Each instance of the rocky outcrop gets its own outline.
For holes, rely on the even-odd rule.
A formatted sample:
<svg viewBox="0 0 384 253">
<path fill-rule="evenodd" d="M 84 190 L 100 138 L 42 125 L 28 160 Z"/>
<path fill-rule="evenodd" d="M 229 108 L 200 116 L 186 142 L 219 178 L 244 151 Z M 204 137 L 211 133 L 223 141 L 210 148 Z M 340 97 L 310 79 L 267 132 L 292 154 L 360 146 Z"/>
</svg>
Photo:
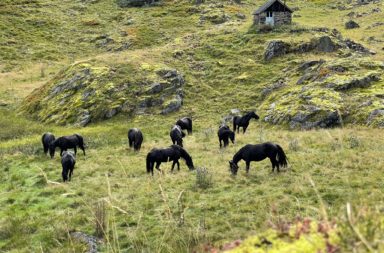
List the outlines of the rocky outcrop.
<svg viewBox="0 0 384 253">
<path fill-rule="evenodd" d="M 380 85 L 384 68 L 384 63 L 372 60 L 367 57 L 362 58 L 356 57 L 346 58 L 326 61 L 322 60 L 312 60 L 306 61 L 286 71 L 283 75 L 285 81 L 281 82 L 273 83 L 262 90 L 260 97 L 264 100 L 261 107 L 264 120 L 272 124 L 280 124 L 285 125 L 292 129 L 326 128 L 338 126 L 344 123 L 365 124 L 371 126 L 375 126 L 384 127 L 384 106 L 382 90 L 380 89 Z"/>
<path fill-rule="evenodd" d="M 321 52 L 326 53 L 333 52 L 342 47 L 337 43 L 329 36 L 326 35 L 324 36 L 314 38 L 310 41 L 299 44 L 290 44 L 286 42 L 279 40 L 274 40 L 269 42 L 266 49 L 264 53 L 264 60 L 268 61 L 276 57 L 282 56 L 289 53 L 300 53 L 317 52 Z"/>
<path fill-rule="evenodd" d="M 140 7 L 145 5 L 149 5 L 154 3 L 158 1 L 159 0 L 116 0 L 117 3 L 119 7 Z"/>
<path fill-rule="evenodd" d="M 356 52 L 364 54 L 375 54 L 375 52 L 368 49 L 362 45 L 349 39 L 343 40 L 341 36 L 337 30 L 331 30 L 331 36 L 325 35 L 312 38 L 309 42 L 295 43 L 290 43 L 280 40 L 273 40 L 269 42 L 265 50 L 264 55 L 264 60 L 268 61 L 274 58 L 282 56 L 291 53 L 295 53 L 300 54 L 313 52 L 316 53 L 323 53 L 340 52 L 339 49 L 349 50 L 353 52 Z"/>
<path fill-rule="evenodd" d="M 340 81 L 336 83 L 331 83 L 327 84 L 326 88 L 332 88 L 338 91 L 343 91 L 355 88 L 366 88 L 370 86 L 373 82 L 376 82 L 380 80 L 380 75 L 377 73 L 369 73 L 360 77 L 352 77 L 351 79 L 343 80 Z"/>
<path fill-rule="evenodd" d="M 266 60 L 267 61 L 272 59 L 273 58 L 281 56 L 286 54 L 290 52 L 290 45 L 287 43 L 280 40 L 276 40 L 269 42 L 264 54 L 264 60 Z"/>
<path fill-rule="evenodd" d="M 345 28 L 348 29 L 353 29 L 358 28 L 360 27 L 358 23 L 352 20 L 349 21 L 345 23 Z"/>
<path fill-rule="evenodd" d="M 21 109 L 41 121 L 62 124 L 73 124 L 84 126 L 92 122 L 109 119 L 120 113 L 130 115 L 147 113 L 152 114 L 168 114 L 182 107 L 184 78 L 177 70 L 164 67 L 156 70 L 143 70 L 139 67 L 127 64 L 123 64 L 112 67 L 105 65 L 85 62 L 72 65 L 58 74 L 55 78 L 28 96 L 24 101 Z"/>
<path fill-rule="evenodd" d="M 222 10 L 218 10 L 214 9 L 213 10 L 209 10 L 204 13 L 204 14 L 200 16 L 200 23 L 205 23 L 203 22 L 208 21 L 213 24 L 221 24 L 226 22 L 230 20 L 231 18 L 231 16 L 227 14 Z"/>
<path fill-rule="evenodd" d="M 98 252 L 97 248 L 98 240 L 96 237 L 86 234 L 82 232 L 71 232 L 70 234 L 73 239 L 82 243 L 86 244 L 88 247 L 87 253 L 96 253 Z"/>
</svg>

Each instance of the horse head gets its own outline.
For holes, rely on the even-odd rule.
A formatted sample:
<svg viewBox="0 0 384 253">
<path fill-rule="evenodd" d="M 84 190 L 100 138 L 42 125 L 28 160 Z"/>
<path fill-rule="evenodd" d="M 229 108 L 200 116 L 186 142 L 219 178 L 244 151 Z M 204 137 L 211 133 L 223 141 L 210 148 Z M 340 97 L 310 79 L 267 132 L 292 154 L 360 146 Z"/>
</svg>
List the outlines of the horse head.
<svg viewBox="0 0 384 253">
<path fill-rule="evenodd" d="M 250 114 L 251 118 L 253 118 L 257 120 L 259 119 L 259 117 L 253 110 Z"/>
<path fill-rule="evenodd" d="M 240 167 L 236 164 L 231 160 L 232 161 L 229 161 L 230 166 L 230 170 L 232 174 L 232 175 L 236 175 L 239 168 Z"/>
<path fill-rule="evenodd" d="M 232 143 L 234 144 L 235 142 L 235 134 L 232 130 L 229 134 L 229 137 Z"/>
</svg>

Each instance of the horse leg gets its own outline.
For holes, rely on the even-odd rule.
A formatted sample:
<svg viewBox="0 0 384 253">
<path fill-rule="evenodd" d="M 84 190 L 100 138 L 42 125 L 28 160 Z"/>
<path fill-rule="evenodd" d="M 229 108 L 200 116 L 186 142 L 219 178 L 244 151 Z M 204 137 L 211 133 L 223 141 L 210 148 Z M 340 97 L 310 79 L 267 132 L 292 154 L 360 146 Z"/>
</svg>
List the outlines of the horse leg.
<svg viewBox="0 0 384 253">
<path fill-rule="evenodd" d="M 62 155 L 62 154 L 64 150 L 65 149 L 59 148 L 61 149 L 60 154 L 61 157 Z"/>
<path fill-rule="evenodd" d="M 156 169 L 161 172 L 163 172 L 160 170 L 160 166 L 161 162 L 157 162 L 156 165 Z"/>
<path fill-rule="evenodd" d="M 222 140 L 223 139 L 219 138 L 220 149 L 222 146 Z"/>
<path fill-rule="evenodd" d="M 75 156 L 77 153 L 77 147 L 75 145 L 74 150 Z"/>
<path fill-rule="evenodd" d="M 73 168 L 71 168 L 69 172 L 69 181 L 71 181 L 71 179 L 73 172 Z"/>
<path fill-rule="evenodd" d="M 247 127 L 248 126 L 244 126 L 243 129 L 243 134 L 245 134 Z"/>
<path fill-rule="evenodd" d="M 274 171 L 275 167 L 275 163 L 273 159 L 271 157 L 270 160 L 272 164 L 272 174 Z"/>
<path fill-rule="evenodd" d="M 67 180 L 66 171 L 65 167 L 64 169 L 63 167 L 62 173 L 62 177 L 64 182 Z"/>
<path fill-rule="evenodd" d="M 132 140 L 129 140 L 129 146 L 131 149 L 132 145 Z"/>
<path fill-rule="evenodd" d="M 248 174 L 249 173 L 250 165 L 250 161 L 246 161 L 246 173 Z"/>
<path fill-rule="evenodd" d="M 153 172 L 154 166 L 154 162 L 152 163 L 151 161 L 150 166 L 150 170 L 152 177 L 154 173 Z"/>
<path fill-rule="evenodd" d="M 180 168 L 180 164 L 178 160 L 176 162 L 178 170 L 179 172 Z"/>
<path fill-rule="evenodd" d="M 250 165 L 250 161 L 246 161 L 246 173 L 248 174 L 249 173 Z"/>
<path fill-rule="evenodd" d="M 176 164 L 176 163 L 175 159 L 172 164 L 171 171 L 173 172 L 175 164 Z"/>
</svg>

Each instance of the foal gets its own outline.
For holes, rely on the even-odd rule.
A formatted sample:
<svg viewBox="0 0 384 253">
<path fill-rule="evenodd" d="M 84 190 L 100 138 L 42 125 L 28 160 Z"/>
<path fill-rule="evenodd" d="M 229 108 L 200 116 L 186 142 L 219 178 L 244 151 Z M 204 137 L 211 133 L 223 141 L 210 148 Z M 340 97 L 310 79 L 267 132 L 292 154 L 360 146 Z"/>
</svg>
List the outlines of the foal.
<svg viewBox="0 0 384 253">
<path fill-rule="evenodd" d="M 172 145 L 168 148 L 160 149 L 153 149 L 147 154 L 146 163 L 147 173 L 151 173 L 153 177 L 153 170 L 156 163 L 156 169 L 160 171 L 160 165 L 162 162 L 166 162 L 173 161 L 172 167 L 171 170 L 173 171 L 175 165 L 177 165 L 179 171 L 180 168 L 179 159 L 182 158 L 185 160 L 187 165 L 190 170 L 194 169 L 192 158 L 182 147 L 176 145 Z"/>
<path fill-rule="evenodd" d="M 143 141 L 143 135 L 139 128 L 133 128 L 128 131 L 129 148 L 133 146 L 135 151 L 139 151 L 141 149 L 141 145 Z"/>
<path fill-rule="evenodd" d="M 52 133 L 48 132 L 46 133 L 44 133 L 42 137 L 42 142 L 45 155 L 46 154 L 47 154 L 49 149 L 49 145 L 54 141 L 55 141 L 55 137 Z"/>
<path fill-rule="evenodd" d="M 259 116 L 253 111 L 252 111 L 241 117 L 237 116 L 236 115 L 233 119 L 233 130 L 235 133 L 237 128 L 237 133 L 239 133 L 240 126 L 241 127 L 243 127 L 243 133 L 245 133 L 251 119 L 252 118 L 256 119 L 257 121 L 259 118 Z"/>
<path fill-rule="evenodd" d="M 180 146 L 181 147 L 183 147 L 183 141 L 182 139 L 186 136 L 179 125 L 174 125 L 171 130 L 170 132 L 170 136 L 173 144 L 176 144 Z"/>
<path fill-rule="evenodd" d="M 230 129 L 227 125 L 221 125 L 219 128 L 218 132 L 218 136 L 220 145 L 220 149 L 222 146 L 222 140 L 224 144 L 224 147 L 227 147 L 229 143 L 229 138 L 234 145 L 235 137 L 235 133 L 232 131 Z"/>
<path fill-rule="evenodd" d="M 61 161 L 62 165 L 62 177 L 64 182 L 69 181 L 71 181 L 71 179 L 75 165 L 76 162 L 75 155 L 73 152 L 69 151 L 64 151 L 62 155 Z"/>
<path fill-rule="evenodd" d="M 192 119 L 188 117 L 183 117 L 185 118 L 179 119 L 176 123 L 176 125 L 180 126 L 182 130 L 185 130 L 186 129 L 188 133 L 189 134 L 187 135 L 192 134 Z"/>
</svg>

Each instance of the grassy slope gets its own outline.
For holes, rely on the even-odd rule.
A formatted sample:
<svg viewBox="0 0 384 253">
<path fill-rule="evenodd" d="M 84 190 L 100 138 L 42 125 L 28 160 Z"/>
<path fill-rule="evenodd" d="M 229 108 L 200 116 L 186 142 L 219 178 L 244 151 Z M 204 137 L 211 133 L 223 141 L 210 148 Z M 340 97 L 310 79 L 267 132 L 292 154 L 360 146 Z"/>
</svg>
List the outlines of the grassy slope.
<svg viewBox="0 0 384 253">
<path fill-rule="evenodd" d="M 260 59 L 266 40 L 282 37 L 277 33 L 262 35 L 246 35 L 251 21 L 249 15 L 246 21 L 214 26 L 208 23 L 197 27 L 198 15 L 187 15 L 190 6 L 184 2 L 167 2 L 165 6 L 150 8 L 120 10 L 110 1 L 98 1 L 94 4 L 84 4 L 80 1 L 53 2 L 42 1 L 23 1 L 24 8 L 1 9 L 1 15 L 5 20 L 1 35 L 2 71 L 0 82 L 1 99 L 11 104 L 8 109 L 1 109 L 1 147 L 0 222 L 0 250 L 17 252 L 44 251 L 55 252 L 83 250 L 82 246 L 68 239 L 68 231 L 76 230 L 94 233 L 94 204 L 103 199 L 108 202 L 109 240 L 102 249 L 106 251 L 146 251 L 179 252 L 206 242 L 216 242 L 243 237 L 254 231 L 261 231 L 280 219 L 290 220 L 298 216 L 323 217 L 321 206 L 309 179 L 313 179 L 330 216 L 337 217 L 342 214 L 346 201 L 358 206 L 371 206 L 382 202 L 381 164 L 384 150 L 382 140 L 377 138 L 382 131 L 373 129 L 342 129 L 301 132 L 287 131 L 253 122 L 247 134 L 238 136 L 236 145 L 219 151 L 216 136 L 217 124 L 227 109 L 237 107 L 241 109 L 257 108 L 256 99 L 262 85 L 270 82 L 270 73 L 279 72 L 293 61 L 302 60 L 313 57 L 306 55 L 298 59 L 293 56 L 284 57 L 281 61 L 266 65 Z M 148 64 L 162 62 L 186 72 L 187 85 L 185 107 L 176 115 L 147 118 L 141 116 L 128 120 L 121 117 L 82 129 L 68 127 L 42 126 L 16 115 L 13 111 L 19 100 L 51 77 L 62 66 L 75 60 L 81 60 L 94 56 L 103 61 L 116 63 L 131 60 Z M 195 134 L 185 140 L 187 150 L 191 153 L 197 166 L 207 167 L 212 175 L 213 186 L 204 191 L 195 187 L 195 174 L 187 171 L 184 164 L 180 172 L 169 174 L 169 164 L 162 166 L 167 174 L 153 178 L 145 176 L 144 157 L 151 148 L 169 145 L 168 135 L 169 127 L 179 115 L 192 114 L 195 119 Z M 45 179 L 60 182 L 59 158 L 50 160 L 43 156 L 40 146 L 40 134 L 48 130 L 61 135 L 78 132 L 84 135 L 89 146 L 87 158 L 79 154 L 74 179 L 70 184 L 55 184 Z M 271 174 L 269 161 L 253 164 L 250 175 L 246 176 L 243 170 L 236 179 L 229 176 L 227 162 L 244 143 L 267 141 L 278 141 L 287 151 L 293 169 L 280 174 Z M 302 25 L 337 27 L 346 36 L 361 42 L 370 34 L 382 39 L 379 27 L 368 30 L 364 27 L 378 21 L 382 14 L 374 14 L 364 17 L 364 26 L 359 32 L 343 30 L 344 14 L 349 12 L 330 9 L 326 1 L 306 2 L 293 2 L 301 9 L 295 21 Z M 132 50 L 112 53 L 89 42 L 96 35 L 108 33 L 118 42 L 126 40 L 133 42 Z M 141 153 L 135 154 L 127 149 L 126 130 L 134 125 L 143 128 L 146 142 Z M 249 13 L 262 1 L 249 2 L 241 6 L 227 6 L 225 11 Z M 384 60 L 380 43 L 369 46 L 377 51 L 376 60 Z M 128 16 L 134 18 L 134 25 L 123 25 Z M 31 20 L 46 20 L 49 25 L 40 26 Z M 185 52 L 180 59 L 173 59 L 174 51 Z M 122 29 L 128 32 L 127 38 L 119 36 Z M 359 12 L 370 10 L 371 6 L 358 8 Z M 100 25 L 88 26 L 94 20 Z M 233 91 L 234 84 L 237 88 L 234 100 Z M 185 224 L 179 226 L 181 215 Z M 335 20 L 328 19 L 331 15 L 336 16 Z"/>
</svg>

